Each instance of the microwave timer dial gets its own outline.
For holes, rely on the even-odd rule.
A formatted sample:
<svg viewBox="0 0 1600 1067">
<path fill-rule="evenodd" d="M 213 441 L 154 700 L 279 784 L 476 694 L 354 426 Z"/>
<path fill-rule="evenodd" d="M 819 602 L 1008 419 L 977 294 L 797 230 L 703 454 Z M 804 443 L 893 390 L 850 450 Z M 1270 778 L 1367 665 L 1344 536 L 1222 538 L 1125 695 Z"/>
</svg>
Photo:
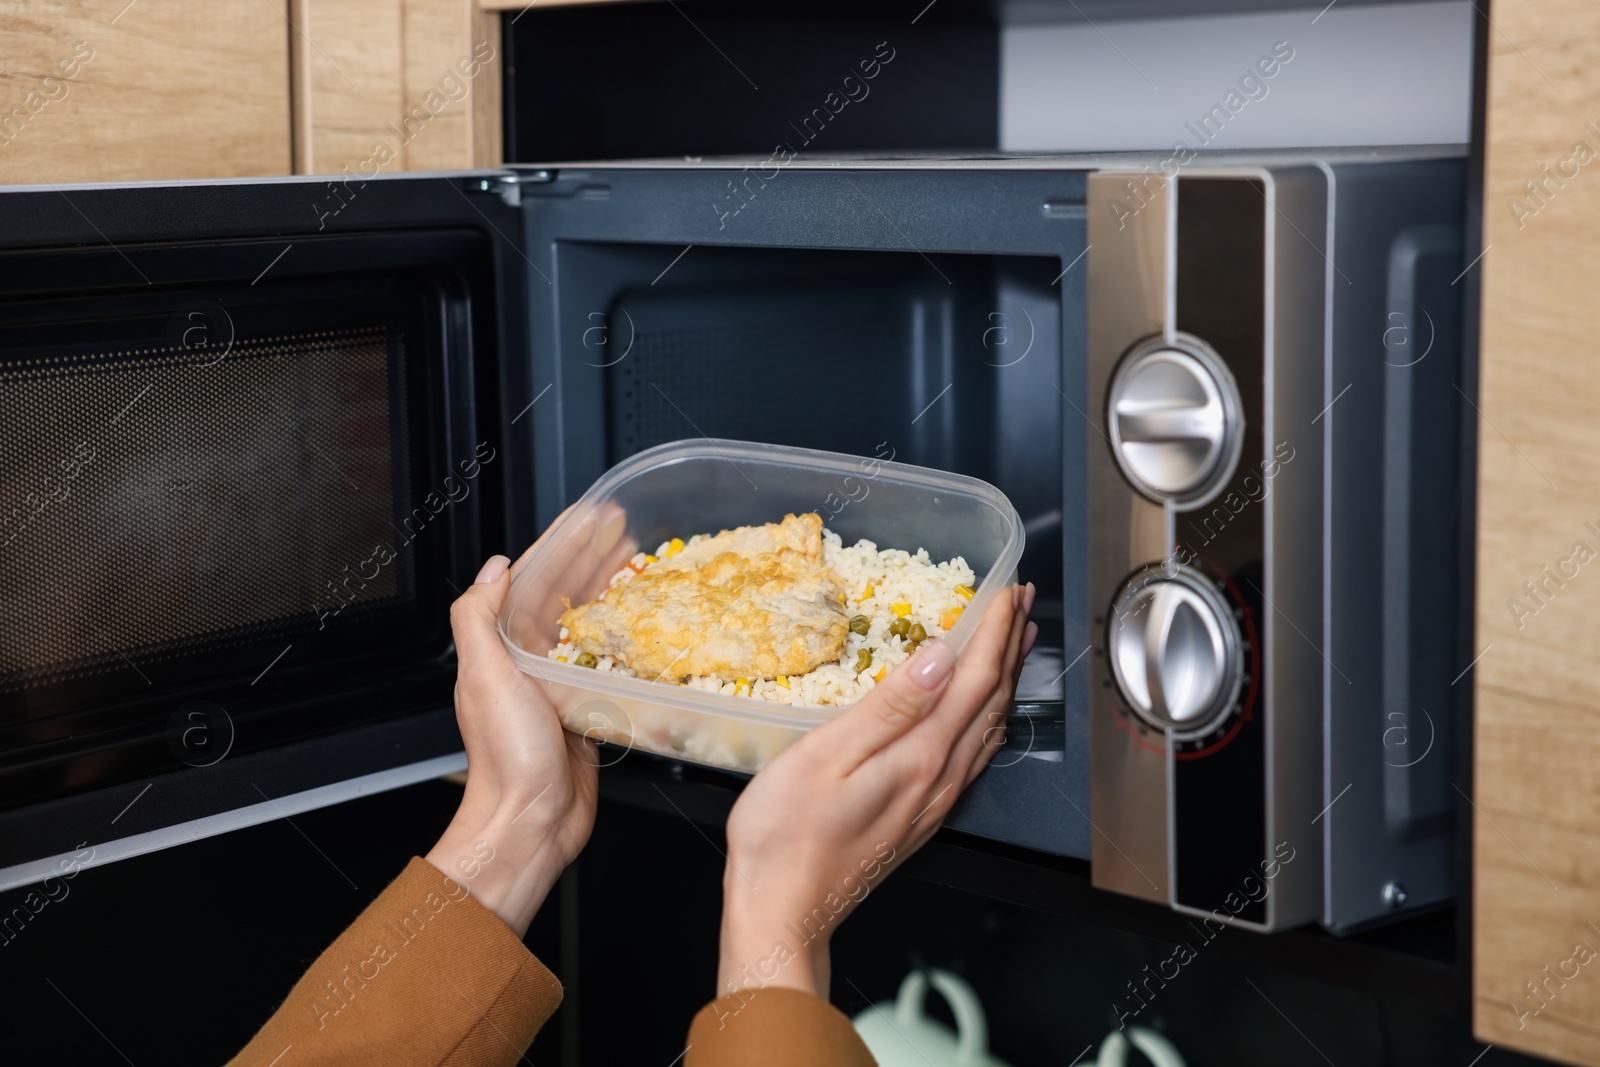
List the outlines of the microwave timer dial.
<svg viewBox="0 0 1600 1067">
<path fill-rule="evenodd" d="M 1158 566 L 1134 575 L 1113 602 L 1107 646 L 1112 672 L 1122 697 L 1137 716 L 1156 729 L 1173 731 L 1180 740 L 1208 735 L 1236 705 L 1244 680 L 1244 641 L 1231 603 L 1202 574 L 1184 566 L 1169 571 Z"/>
<path fill-rule="evenodd" d="M 1242 448 L 1243 426 L 1242 404 L 1231 372 L 1213 350 L 1199 339 L 1180 334 L 1172 342 L 1159 338 L 1136 347 L 1123 358 L 1109 385 L 1107 419 L 1113 454 L 1124 475 L 1142 494 L 1158 502 L 1197 507 L 1215 496 L 1232 476 Z"/>
</svg>

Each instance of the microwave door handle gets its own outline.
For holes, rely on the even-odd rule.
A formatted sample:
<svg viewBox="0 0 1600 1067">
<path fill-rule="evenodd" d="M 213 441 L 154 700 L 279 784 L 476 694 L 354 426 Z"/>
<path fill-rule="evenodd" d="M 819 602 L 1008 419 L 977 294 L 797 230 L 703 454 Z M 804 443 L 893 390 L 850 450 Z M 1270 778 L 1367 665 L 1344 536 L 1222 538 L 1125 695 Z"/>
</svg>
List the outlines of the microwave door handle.
<svg viewBox="0 0 1600 1067">
<path fill-rule="evenodd" d="M 1415 751 L 1428 752 L 1435 741 L 1435 723 L 1426 706 L 1434 702 L 1427 668 L 1416 663 L 1412 590 L 1418 589 L 1416 569 L 1426 571 L 1434 561 L 1417 558 L 1413 547 L 1420 499 L 1438 499 L 1438 487 L 1419 483 L 1418 474 L 1435 466 L 1430 450 L 1449 438 L 1431 420 L 1424 401 L 1447 380 L 1437 356 L 1428 362 L 1441 323 L 1460 309 L 1440 305 L 1435 294 L 1451 292 L 1444 280 L 1463 255 L 1460 226 L 1435 224 L 1408 228 L 1397 235 L 1390 251 L 1388 289 L 1390 331 L 1401 328 L 1405 347 L 1385 341 L 1382 431 L 1383 587 L 1407 591 L 1402 595 L 1385 598 L 1381 615 L 1384 651 L 1381 667 L 1384 820 L 1391 837 L 1402 842 L 1436 835 L 1454 807 L 1427 802 L 1430 797 L 1448 796 L 1438 763 L 1425 764 Z M 1402 740 L 1391 746 L 1392 733 Z"/>
</svg>

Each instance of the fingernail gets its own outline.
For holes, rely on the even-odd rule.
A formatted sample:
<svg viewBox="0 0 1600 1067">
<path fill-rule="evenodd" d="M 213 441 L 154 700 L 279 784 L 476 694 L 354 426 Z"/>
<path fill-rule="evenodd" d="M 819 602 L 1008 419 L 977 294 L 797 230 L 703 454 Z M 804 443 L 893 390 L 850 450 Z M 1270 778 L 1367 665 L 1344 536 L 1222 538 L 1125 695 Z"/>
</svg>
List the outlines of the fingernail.
<svg viewBox="0 0 1600 1067">
<path fill-rule="evenodd" d="M 1031 621 L 1026 625 L 1020 648 L 1021 657 L 1025 659 L 1033 648 L 1037 638 L 1039 630 L 1037 623 Z"/>
<path fill-rule="evenodd" d="M 510 563 L 509 557 L 497 554 L 489 558 L 485 563 L 475 579 L 475 584 L 493 584 L 505 573 Z"/>
<path fill-rule="evenodd" d="M 1023 596 L 1022 607 L 1024 613 L 1030 614 L 1034 603 L 1037 591 L 1034 583 L 1028 582 Z"/>
<path fill-rule="evenodd" d="M 924 643 L 914 654 L 909 662 L 911 680 L 921 688 L 931 690 L 939 687 L 947 680 L 956 660 L 955 652 L 941 640 Z"/>
</svg>

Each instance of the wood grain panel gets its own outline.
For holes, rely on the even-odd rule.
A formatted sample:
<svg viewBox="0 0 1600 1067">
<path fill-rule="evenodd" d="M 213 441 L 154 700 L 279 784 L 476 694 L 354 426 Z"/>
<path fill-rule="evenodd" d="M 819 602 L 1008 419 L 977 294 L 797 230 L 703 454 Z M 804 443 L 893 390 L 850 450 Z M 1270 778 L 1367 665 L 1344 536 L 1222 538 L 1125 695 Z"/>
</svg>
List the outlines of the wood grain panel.
<svg viewBox="0 0 1600 1067">
<path fill-rule="evenodd" d="M 382 167 L 386 154 L 375 149 L 380 142 L 389 144 L 390 169 L 404 169 L 404 150 L 397 137 L 385 127 L 398 121 L 403 98 L 401 0 L 293 0 L 295 35 L 292 40 L 297 91 L 295 120 L 310 130 L 299 134 L 296 142 L 305 146 L 295 163 L 299 173 L 356 173 L 365 160 Z"/>
<path fill-rule="evenodd" d="M 290 173 L 288 28 L 281 10 L 262 0 L 216 0 L 203 4 L 174 0 L 34 1 L 0 3 L 0 182 L 116 181 L 273 175 Z"/>
<path fill-rule="evenodd" d="M 1483 271 L 1477 592 L 1476 736 L 1475 743 L 1474 1031 L 1481 1040 L 1569 1063 L 1600 1065 L 1600 361 L 1593 352 L 1600 319 L 1600 121 L 1592 103 L 1600 93 L 1600 7 L 1585 0 L 1521 0 L 1494 5 L 1489 40 L 1486 134 Z"/>
<path fill-rule="evenodd" d="M 406 139 L 406 170 L 437 170 L 469 166 L 471 161 L 471 106 L 464 100 L 478 78 L 469 79 L 455 67 L 457 60 L 469 55 L 475 9 L 467 3 L 432 0 L 402 0 L 402 20 L 405 37 L 402 96 L 406 110 L 402 122 L 402 134 Z"/>
<path fill-rule="evenodd" d="M 505 71 L 500 57 L 502 46 L 502 21 L 499 13 L 479 8 L 474 15 L 472 40 L 475 48 L 480 42 L 492 48 L 494 57 L 474 81 L 471 98 L 473 110 L 472 131 L 472 165 L 479 168 L 500 166 L 504 161 L 503 148 L 503 94 Z"/>
<path fill-rule="evenodd" d="M 472 0 L 295 0 L 296 169 L 298 173 L 367 175 L 406 170 L 444 170 L 499 164 L 501 67 L 498 17 L 481 12 Z"/>
</svg>

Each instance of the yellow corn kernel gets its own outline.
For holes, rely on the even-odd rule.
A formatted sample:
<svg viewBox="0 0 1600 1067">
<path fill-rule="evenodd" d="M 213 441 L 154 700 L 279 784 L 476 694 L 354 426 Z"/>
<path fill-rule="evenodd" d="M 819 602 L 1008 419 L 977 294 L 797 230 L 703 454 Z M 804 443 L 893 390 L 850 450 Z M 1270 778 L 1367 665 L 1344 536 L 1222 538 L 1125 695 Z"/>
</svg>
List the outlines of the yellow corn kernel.
<svg viewBox="0 0 1600 1067">
<path fill-rule="evenodd" d="M 940 618 L 940 624 L 943 629 L 948 630 L 954 627 L 965 609 L 960 606 L 955 606 L 947 609 L 942 612 Z"/>
<path fill-rule="evenodd" d="M 646 562 L 651 564 L 659 562 L 659 557 L 650 554 L 646 554 L 645 557 Z"/>
<path fill-rule="evenodd" d="M 557 656 L 555 661 L 565 663 L 569 662 L 568 658 L 564 656 Z"/>
<path fill-rule="evenodd" d="M 890 610 L 894 615 L 903 617 L 907 616 L 911 613 L 912 609 L 911 605 L 907 603 L 896 603 L 890 605 Z"/>
<path fill-rule="evenodd" d="M 778 675 L 775 680 L 776 684 L 780 687 L 786 689 L 790 689 L 790 685 L 788 677 L 784 675 Z"/>
<path fill-rule="evenodd" d="M 874 595 L 875 587 L 870 583 L 865 585 L 861 594 L 856 599 L 856 603 L 861 603 L 869 599 Z"/>
<path fill-rule="evenodd" d="M 973 589 L 964 585 L 958 585 L 954 591 L 958 596 L 965 600 L 970 601 L 976 593 Z"/>
<path fill-rule="evenodd" d="M 887 666 L 883 666 L 880 670 L 874 677 L 875 683 L 881 683 L 885 677 L 888 671 Z"/>
<path fill-rule="evenodd" d="M 736 696 L 742 690 L 748 693 L 750 686 L 749 678 L 735 678 Z"/>
<path fill-rule="evenodd" d="M 674 537 L 669 542 L 665 551 L 666 556 L 670 558 L 682 551 L 685 547 L 685 542 L 680 538 Z"/>
</svg>

